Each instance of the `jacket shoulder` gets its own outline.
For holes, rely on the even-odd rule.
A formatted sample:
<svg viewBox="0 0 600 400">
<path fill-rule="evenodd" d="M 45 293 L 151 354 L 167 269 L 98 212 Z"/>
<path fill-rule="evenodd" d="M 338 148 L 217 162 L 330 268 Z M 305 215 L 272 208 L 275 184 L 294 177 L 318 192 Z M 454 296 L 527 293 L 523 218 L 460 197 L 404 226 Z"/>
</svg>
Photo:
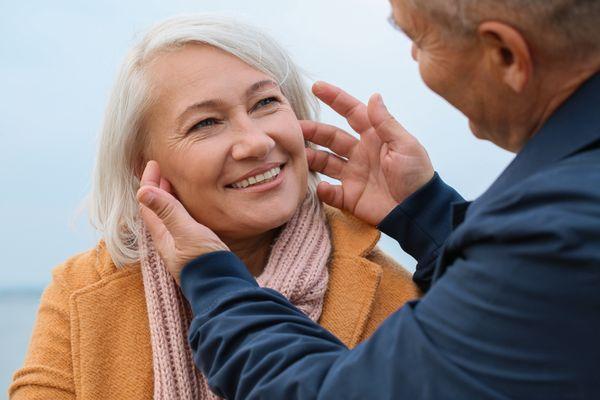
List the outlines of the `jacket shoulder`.
<svg viewBox="0 0 600 400">
<path fill-rule="evenodd" d="M 528 265 L 535 263 L 541 267 L 561 265 L 568 267 L 597 265 L 600 258 L 596 245 L 600 239 L 600 186 L 596 184 L 600 179 L 600 152 L 592 150 L 556 162 L 528 177 L 471 213 L 471 208 L 467 213 L 467 218 L 446 244 L 447 255 L 493 260 L 495 254 L 504 259 L 520 260 Z"/>
<path fill-rule="evenodd" d="M 105 279 L 119 275 L 130 274 L 140 270 L 134 265 L 118 268 L 112 260 L 103 241 L 100 241 L 95 247 L 83 252 L 74 255 L 58 266 L 52 271 L 53 281 L 71 291 L 75 291 L 87 287 Z"/>
<path fill-rule="evenodd" d="M 571 201 L 597 200 L 600 196 L 600 185 L 594 184 L 600 181 L 600 148 L 592 148 L 592 149 L 578 153 L 554 163 L 525 179 L 510 190 L 505 195 L 518 201 L 522 196 L 527 199 L 533 199 L 542 198 L 544 203 L 553 204 L 565 204 Z M 516 199 L 513 195 L 520 194 Z"/>
<path fill-rule="evenodd" d="M 499 215 L 514 220 L 528 221 L 540 219 L 556 228 L 563 227 L 567 228 L 576 226 L 585 219 L 589 222 L 593 220 L 600 221 L 600 185 L 596 184 L 600 181 L 600 151 L 585 153 L 562 160 L 547 168 L 534 174 L 508 190 L 500 196 L 486 208 L 487 214 L 494 216 Z"/>
</svg>

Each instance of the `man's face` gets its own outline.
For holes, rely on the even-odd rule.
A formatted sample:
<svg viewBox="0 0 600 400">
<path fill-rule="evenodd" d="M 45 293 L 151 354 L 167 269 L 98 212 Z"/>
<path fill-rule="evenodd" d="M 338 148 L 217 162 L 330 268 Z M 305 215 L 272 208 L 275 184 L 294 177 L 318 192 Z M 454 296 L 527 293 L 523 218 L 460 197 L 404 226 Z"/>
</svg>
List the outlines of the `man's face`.
<svg viewBox="0 0 600 400">
<path fill-rule="evenodd" d="M 459 37 L 453 37 L 420 10 L 416 9 L 406 0 L 392 0 L 392 17 L 395 24 L 413 41 L 412 56 L 418 64 L 421 76 L 427 86 L 446 100 L 468 117 L 471 130 L 478 138 L 491 140 L 496 143 L 501 142 L 496 136 L 503 132 L 503 116 L 507 114 L 504 89 L 496 79 L 488 73 L 484 52 L 477 40 Z"/>
</svg>

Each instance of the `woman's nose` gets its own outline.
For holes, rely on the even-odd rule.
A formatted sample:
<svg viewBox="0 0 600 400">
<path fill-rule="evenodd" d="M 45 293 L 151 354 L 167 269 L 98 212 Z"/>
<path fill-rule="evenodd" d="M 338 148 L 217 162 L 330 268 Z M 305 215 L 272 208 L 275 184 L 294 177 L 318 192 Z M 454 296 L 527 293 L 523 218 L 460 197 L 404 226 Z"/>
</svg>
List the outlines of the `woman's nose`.
<svg viewBox="0 0 600 400">
<path fill-rule="evenodd" d="M 240 160 L 248 158 L 264 159 L 268 156 L 275 145 L 275 142 L 270 135 L 254 123 L 246 123 L 239 131 L 237 135 L 236 142 L 232 149 L 232 157 L 236 160 Z"/>
</svg>

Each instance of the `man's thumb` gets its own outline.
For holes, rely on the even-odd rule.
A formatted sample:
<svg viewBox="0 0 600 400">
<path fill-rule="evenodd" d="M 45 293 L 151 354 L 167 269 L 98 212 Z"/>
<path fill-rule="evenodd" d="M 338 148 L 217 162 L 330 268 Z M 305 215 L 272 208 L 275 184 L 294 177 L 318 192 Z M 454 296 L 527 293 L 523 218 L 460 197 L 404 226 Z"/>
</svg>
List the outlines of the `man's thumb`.
<svg viewBox="0 0 600 400">
<path fill-rule="evenodd" d="M 397 141 L 406 131 L 389 112 L 383 101 L 381 94 L 375 93 L 369 100 L 367 109 L 370 122 L 382 142 L 387 143 Z"/>
<path fill-rule="evenodd" d="M 138 190 L 137 195 L 138 201 L 152 211 L 163 223 L 169 232 L 173 235 L 177 234 L 178 227 L 182 226 L 186 216 L 186 211 L 179 208 L 183 208 L 174 197 L 162 189 L 151 186 L 143 186 Z"/>
<path fill-rule="evenodd" d="M 317 194 L 320 200 L 329 205 L 339 209 L 343 209 L 343 201 L 344 199 L 342 186 L 338 185 L 332 185 L 327 182 L 323 181 L 318 184 L 317 189 Z"/>
</svg>

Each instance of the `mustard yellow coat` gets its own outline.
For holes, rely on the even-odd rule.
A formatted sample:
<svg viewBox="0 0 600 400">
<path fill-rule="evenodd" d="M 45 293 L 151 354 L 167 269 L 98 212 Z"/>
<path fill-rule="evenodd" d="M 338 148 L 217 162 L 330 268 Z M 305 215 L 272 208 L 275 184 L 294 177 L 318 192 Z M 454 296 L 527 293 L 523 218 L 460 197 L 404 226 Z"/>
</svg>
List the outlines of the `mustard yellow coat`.
<svg viewBox="0 0 600 400">
<path fill-rule="evenodd" d="M 101 241 L 96 248 L 73 257 L 53 271 L 53 280 L 43 294 L 30 344 L 23 367 L 15 373 L 9 393 L 12 400 L 108 399 L 151 399 L 153 394 L 153 379 L 151 345 L 144 291 L 139 264 L 117 269 Z M 331 229 L 333 250 L 329 266 L 330 272 L 329 285 L 319 323 L 337 336 L 349 347 L 353 347 L 369 336 L 388 315 L 419 294 L 408 273 L 375 247 L 380 235 L 376 229 L 338 210 L 327 208 L 327 215 Z"/>
</svg>

